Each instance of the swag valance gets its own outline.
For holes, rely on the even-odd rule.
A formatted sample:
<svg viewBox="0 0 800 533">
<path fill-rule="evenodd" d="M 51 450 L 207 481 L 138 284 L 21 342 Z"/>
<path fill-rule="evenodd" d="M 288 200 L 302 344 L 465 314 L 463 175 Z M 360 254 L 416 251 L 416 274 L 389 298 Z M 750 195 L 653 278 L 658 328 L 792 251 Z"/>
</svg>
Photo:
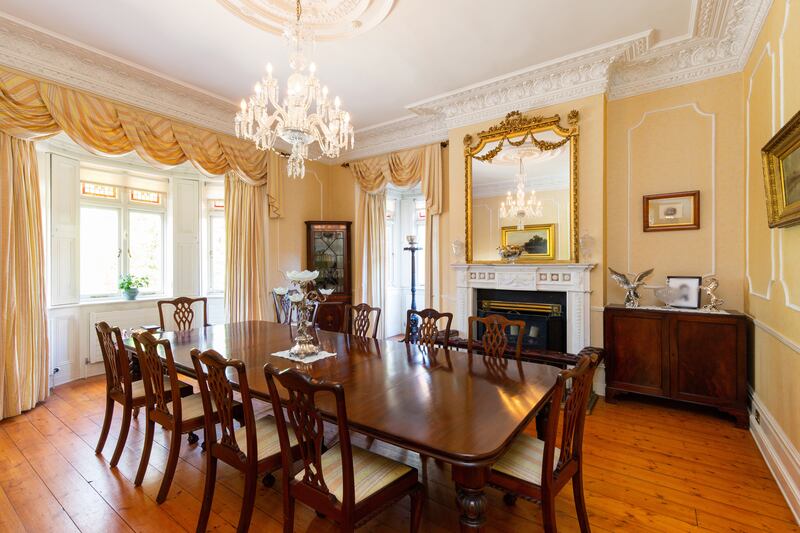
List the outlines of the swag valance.
<svg viewBox="0 0 800 533">
<path fill-rule="evenodd" d="M 249 185 L 266 185 L 271 156 L 276 157 L 274 153 L 258 150 L 253 144 L 228 135 L 217 133 L 76 90 L 28 77 L 0 67 L 0 130 L 16 137 L 30 139 L 45 138 L 63 131 L 74 141 L 90 152 L 108 155 L 121 155 L 134 151 L 143 159 L 154 166 L 164 168 L 190 161 L 202 172 L 211 175 L 221 175 L 233 171 Z"/>
</svg>

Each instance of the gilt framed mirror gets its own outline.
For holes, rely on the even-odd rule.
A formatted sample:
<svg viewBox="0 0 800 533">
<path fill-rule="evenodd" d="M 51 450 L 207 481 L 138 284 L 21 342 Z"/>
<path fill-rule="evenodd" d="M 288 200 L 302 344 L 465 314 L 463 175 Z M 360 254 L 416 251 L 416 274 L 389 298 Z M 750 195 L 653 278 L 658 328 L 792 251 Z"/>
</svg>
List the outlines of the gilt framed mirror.
<svg viewBox="0 0 800 533">
<path fill-rule="evenodd" d="M 474 136 L 467 134 L 464 139 L 466 198 L 466 263 L 499 263 L 510 258 L 516 262 L 578 262 L 578 112 L 574 110 L 569 113 L 566 126 L 562 126 L 560 116 L 526 116 L 516 111 L 509 113 L 502 122 Z"/>
</svg>

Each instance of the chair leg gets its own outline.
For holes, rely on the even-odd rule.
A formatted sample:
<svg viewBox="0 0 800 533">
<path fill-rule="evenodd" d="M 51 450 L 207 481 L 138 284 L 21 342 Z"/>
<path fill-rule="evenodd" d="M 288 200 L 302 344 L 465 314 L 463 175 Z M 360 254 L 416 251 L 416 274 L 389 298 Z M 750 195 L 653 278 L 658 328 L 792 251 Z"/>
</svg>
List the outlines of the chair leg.
<svg viewBox="0 0 800 533">
<path fill-rule="evenodd" d="M 110 465 L 113 469 L 118 463 L 125 446 L 131 422 L 131 408 L 123 405 L 123 417 L 121 423 L 119 435 L 116 447 L 113 454 Z"/>
<path fill-rule="evenodd" d="M 253 469 L 249 469 L 245 476 L 245 482 L 243 499 L 239 522 L 237 528 L 237 533 L 246 533 L 249 529 L 254 507 L 255 496 L 256 494 L 257 472 Z"/>
<path fill-rule="evenodd" d="M 113 416 L 114 406 L 114 400 L 110 397 L 106 397 L 106 405 L 105 414 L 100 436 L 95 451 L 96 454 L 100 454 L 102 451 L 106 442 L 110 427 Z"/>
<path fill-rule="evenodd" d="M 168 457 L 159 492 L 155 501 L 160 504 L 166 500 L 175 472 L 180 452 L 181 438 L 180 427 L 175 427 L 172 432 Z"/>
<path fill-rule="evenodd" d="M 207 455 L 207 464 L 203 500 L 196 530 L 199 533 L 205 533 L 211 510 L 215 487 L 216 479 L 217 459 L 210 454 Z"/>
<path fill-rule="evenodd" d="M 138 418 L 139 413 L 140 409 L 139 407 L 135 407 L 134 409 L 133 407 L 133 418 Z"/>
<path fill-rule="evenodd" d="M 541 503 L 544 529 L 545 533 L 556 533 L 557 531 L 555 511 L 555 505 L 554 496 L 550 495 L 543 495 Z"/>
<path fill-rule="evenodd" d="M 134 483 L 135 486 L 140 486 L 143 480 L 149 461 L 149 459 L 152 448 L 154 436 L 154 421 L 149 419 L 149 414 L 145 410 L 146 423 L 145 440 L 139 466 Z"/>
<path fill-rule="evenodd" d="M 410 496 L 411 500 L 411 518 L 410 529 L 411 533 L 417 533 L 419 530 L 422 516 L 423 496 L 421 488 L 417 488 L 411 492 Z"/>
<path fill-rule="evenodd" d="M 293 497 L 285 493 L 284 493 L 283 497 L 284 509 L 284 514 L 283 518 L 284 522 L 284 533 L 293 533 L 294 520 L 295 502 Z"/>
<path fill-rule="evenodd" d="M 576 508 L 576 512 L 580 527 L 581 533 L 589 533 L 590 529 L 587 510 L 586 507 L 582 476 L 582 469 L 580 466 L 572 479 L 574 498 Z"/>
</svg>

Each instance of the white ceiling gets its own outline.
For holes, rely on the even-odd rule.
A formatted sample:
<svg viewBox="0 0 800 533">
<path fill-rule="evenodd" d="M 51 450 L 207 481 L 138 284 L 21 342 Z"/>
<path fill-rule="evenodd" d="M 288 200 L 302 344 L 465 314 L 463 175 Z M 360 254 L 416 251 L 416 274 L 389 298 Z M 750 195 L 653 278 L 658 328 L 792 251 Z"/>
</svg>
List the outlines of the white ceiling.
<svg viewBox="0 0 800 533">
<path fill-rule="evenodd" d="M 357 130 L 409 115 L 406 105 L 534 65 L 548 62 L 652 29 L 651 46 L 689 38 L 694 31 L 697 0 L 396 0 L 387 18 L 375 28 L 349 39 L 318 43 L 315 56 L 320 77 L 351 111 Z M 284 78 L 288 69 L 283 39 L 249 24 L 212 0 L 171 0 L 162 2 L 135 0 L 0 0 L 0 11 L 46 30 L 232 103 L 249 94 L 268 60 L 275 65 L 278 75 Z"/>
</svg>

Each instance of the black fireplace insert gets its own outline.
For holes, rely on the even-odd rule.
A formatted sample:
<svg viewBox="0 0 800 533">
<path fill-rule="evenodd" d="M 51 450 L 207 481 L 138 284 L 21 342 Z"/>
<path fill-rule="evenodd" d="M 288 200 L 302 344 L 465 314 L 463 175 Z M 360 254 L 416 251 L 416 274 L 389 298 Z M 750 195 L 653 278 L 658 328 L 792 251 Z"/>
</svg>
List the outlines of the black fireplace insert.
<svg viewBox="0 0 800 533">
<path fill-rule="evenodd" d="M 525 322 L 525 327 L 521 332 L 515 327 L 509 333 L 509 343 L 516 343 L 518 335 L 523 335 L 523 349 L 544 349 L 562 352 L 566 352 L 566 292 L 534 291 L 522 291 L 487 289 L 477 289 L 477 314 L 482 317 L 497 314 L 512 320 L 521 320 Z M 478 322 L 475 339 L 481 340 L 485 327 Z"/>
</svg>

